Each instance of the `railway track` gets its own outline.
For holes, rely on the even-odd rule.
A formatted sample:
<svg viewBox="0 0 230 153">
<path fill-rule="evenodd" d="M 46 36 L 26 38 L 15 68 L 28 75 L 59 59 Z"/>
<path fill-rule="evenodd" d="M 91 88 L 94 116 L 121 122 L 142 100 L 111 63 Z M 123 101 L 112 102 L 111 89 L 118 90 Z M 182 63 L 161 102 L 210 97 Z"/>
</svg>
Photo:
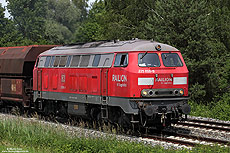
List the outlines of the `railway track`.
<svg viewBox="0 0 230 153">
<path fill-rule="evenodd" d="M 190 118 L 186 121 L 179 122 L 172 127 L 165 130 L 163 130 L 161 134 L 155 133 L 154 133 L 150 135 L 143 135 L 143 138 L 156 140 L 161 141 L 163 141 L 176 144 L 191 147 L 193 147 L 200 144 L 205 145 L 212 145 L 216 144 L 221 145 L 226 147 L 230 147 L 230 140 L 228 139 L 222 139 L 218 138 L 214 135 L 210 137 L 203 134 L 201 134 L 197 135 L 192 132 L 189 132 L 190 130 L 195 129 L 207 131 L 211 131 L 215 133 L 219 132 L 226 135 L 230 135 L 230 123 L 228 123 L 221 121 L 220 122 L 216 121 L 212 121 L 199 119 Z M 179 126 L 179 131 L 178 129 Z"/>
<path fill-rule="evenodd" d="M 142 135 L 143 138 L 151 139 L 161 141 L 163 141 L 180 145 L 183 145 L 189 147 L 193 147 L 200 144 L 203 145 L 212 145 L 216 144 L 221 145 L 227 147 L 229 147 L 230 145 L 230 141 L 222 140 L 211 138 L 204 137 L 191 135 L 185 134 L 180 134 L 180 133 L 164 131 L 160 134 L 157 133 L 149 135 L 147 134 Z"/>
<path fill-rule="evenodd" d="M 203 128 L 211 130 L 216 130 L 221 131 L 230 132 L 230 124 L 228 123 L 221 122 L 211 121 L 206 120 L 192 119 L 188 119 L 188 121 L 179 122 L 176 124 L 174 125 L 176 126 L 178 125 L 190 127 L 201 128 Z"/>
<path fill-rule="evenodd" d="M 178 137 L 174 137 L 167 135 L 161 135 L 157 134 L 151 135 L 145 134 L 147 135 L 142 135 L 142 139 L 146 139 L 147 141 L 154 140 L 165 142 L 172 143 L 177 145 L 181 145 L 189 147 L 194 147 L 196 144 L 197 146 L 197 144 L 193 142 L 180 139 L 176 138 Z"/>
</svg>

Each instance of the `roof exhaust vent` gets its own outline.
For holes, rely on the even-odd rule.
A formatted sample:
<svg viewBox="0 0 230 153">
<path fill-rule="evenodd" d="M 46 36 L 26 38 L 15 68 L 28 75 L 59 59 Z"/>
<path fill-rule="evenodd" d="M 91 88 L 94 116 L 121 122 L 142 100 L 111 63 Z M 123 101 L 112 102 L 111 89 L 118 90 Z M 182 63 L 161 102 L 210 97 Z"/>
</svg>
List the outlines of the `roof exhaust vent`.
<svg viewBox="0 0 230 153">
<path fill-rule="evenodd" d="M 114 43 L 116 43 L 120 41 L 119 39 L 115 40 L 117 39 L 114 39 Z"/>
</svg>

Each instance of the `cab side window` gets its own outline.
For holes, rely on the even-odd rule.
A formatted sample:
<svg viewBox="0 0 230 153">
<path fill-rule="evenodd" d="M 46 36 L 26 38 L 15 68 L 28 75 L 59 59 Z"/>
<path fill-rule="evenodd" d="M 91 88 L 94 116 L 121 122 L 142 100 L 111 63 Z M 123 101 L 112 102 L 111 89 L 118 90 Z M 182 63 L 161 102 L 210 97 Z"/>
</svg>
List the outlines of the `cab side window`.
<svg viewBox="0 0 230 153">
<path fill-rule="evenodd" d="M 94 58 L 92 66 L 97 67 L 99 64 L 101 57 L 101 55 L 95 55 Z"/>
<path fill-rule="evenodd" d="M 53 67 L 55 59 L 55 56 L 53 56 L 52 55 L 51 60 L 48 67 Z"/>
<path fill-rule="evenodd" d="M 116 56 L 114 66 L 119 67 L 124 67 L 128 65 L 128 53 L 118 53 Z"/>
<path fill-rule="evenodd" d="M 90 57 L 90 55 L 83 55 L 81 56 L 80 67 L 87 67 L 89 63 Z"/>
<path fill-rule="evenodd" d="M 67 56 L 61 56 L 60 60 L 59 67 L 65 67 L 67 62 Z"/>
<path fill-rule="evenodd" d="M 80 55 L 73 55 L 73 56 L 70 66 L 73 67 L 78 67 L 80 59 Z"/>
<path fill-rule="evenodd" d="M 69 67 L 73 56 L 71 56 L 71 55 L 67 57 L 67 60 L 66 67 Z"/>
<path fill-rule="evenodd" d="M 60 59 L 60 56 L 56 56 L 53 66 L 54 67 L 58 67 Z"/>
<path fill-rule="evenodd" d="M 38 65 L 37 67 L 42 68 L 40 67 L 44 67 L 46 58 L 47 57 L 43 56 L 39 58 Z"/>
<path fill-rule="evenodd" d="M 45 67 L 48 67 L 50 62 L 51 56 L 47 56 L 46 59 L 45 63 Z"/>
</svg>

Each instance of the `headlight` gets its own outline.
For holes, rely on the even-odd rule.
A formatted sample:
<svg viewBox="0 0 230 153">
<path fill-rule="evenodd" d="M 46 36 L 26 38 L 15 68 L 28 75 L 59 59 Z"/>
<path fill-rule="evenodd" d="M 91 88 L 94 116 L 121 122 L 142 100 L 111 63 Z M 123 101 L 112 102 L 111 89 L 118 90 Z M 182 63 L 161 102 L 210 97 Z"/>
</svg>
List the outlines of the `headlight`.
<svg viewBox="0 0 230 153">
<path fill-rule="evenodd" d="M 149 93 L 145 90 L 141 90 L 143 91 L 141 93 L 143 97 L 146 97 L 148 94 Z"/>
<path fill-rule="evenodd" d="M 182 94 L 183 96 L 184 92 L 181 88 L 179 92 L 181 96 Z"/>
<path fill-rule="evenodd" d="M 178 89 L 180 90 L 177 89 L 175 90 L 174 91 L 174 95 L 179 96 L 185 95 L 184 94 L 184 90 L 182 89 Z"/>
</svg>

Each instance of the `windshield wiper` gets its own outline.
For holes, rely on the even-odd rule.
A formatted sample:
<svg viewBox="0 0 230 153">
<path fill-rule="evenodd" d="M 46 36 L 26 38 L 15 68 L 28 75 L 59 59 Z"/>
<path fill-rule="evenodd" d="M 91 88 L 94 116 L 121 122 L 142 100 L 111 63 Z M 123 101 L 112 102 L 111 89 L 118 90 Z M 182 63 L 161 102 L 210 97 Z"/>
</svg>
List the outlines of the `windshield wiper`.
<svg viewBox="0 0 230 153">
<path fill-rule="evenodd" d="M 164 54 L 164 58 L 166 59 L 169 55 Z"/>
<path fill-rule="evenodd" d="M 147 53 L 147 50 L 141 57 L 140 59 L 142 60 Z"/>
</svg>

